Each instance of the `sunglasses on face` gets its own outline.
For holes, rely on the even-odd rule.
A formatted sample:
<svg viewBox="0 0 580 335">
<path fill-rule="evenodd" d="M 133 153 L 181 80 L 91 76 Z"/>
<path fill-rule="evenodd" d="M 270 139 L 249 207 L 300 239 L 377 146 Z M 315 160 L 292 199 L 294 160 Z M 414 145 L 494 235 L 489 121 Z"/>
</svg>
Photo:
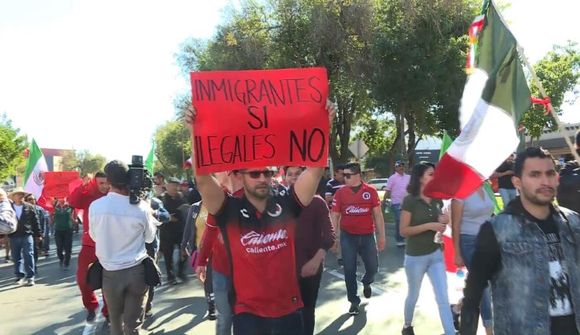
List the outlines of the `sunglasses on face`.
<svg viewBox="0 0 580 335">
<path fill-rule="evenodd" d="M 257 179 L 261 176 L 259 175 L 264 175 L 265 178 L 271 178 L 274 174 L 274 172 L 269 170 L 265 170 L 261 171 L 245 171 L 241 173 L 249 175 L 251 178 L 255 179 Z"/>
<path fill-rule="evenodd" d="M 343 173 L 344 177 L 348 179 L 350 179 L 352 176 L 360 174 L 358 172 L 356 173 Z"/>
</svg>

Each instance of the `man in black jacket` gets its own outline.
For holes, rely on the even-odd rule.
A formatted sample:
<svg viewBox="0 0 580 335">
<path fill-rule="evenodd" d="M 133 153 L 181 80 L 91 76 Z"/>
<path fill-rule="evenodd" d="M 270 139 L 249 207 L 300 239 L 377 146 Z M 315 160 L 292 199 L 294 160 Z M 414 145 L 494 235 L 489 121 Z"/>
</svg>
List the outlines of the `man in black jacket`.
<svg viewBox="0 0 580 335">
<path fill-rule="evenodd" d="M 16 278 L 16 284 L 21 285 L 32 286 L 35 284 L 34 243 L 42 239 L 42 232 L 39 226 L 39 221 L 35 207 L 23 201 L 27 193 L 20 188 L 9 194 L 13 202 L 12 206 L 16 214 L 18 221 L 17 229 L 14 233 L 9 235 L 12 255 L 13 259 Z M 24 269 L 22 269 L 22 263 L 24 263 Z"/>
</svg>

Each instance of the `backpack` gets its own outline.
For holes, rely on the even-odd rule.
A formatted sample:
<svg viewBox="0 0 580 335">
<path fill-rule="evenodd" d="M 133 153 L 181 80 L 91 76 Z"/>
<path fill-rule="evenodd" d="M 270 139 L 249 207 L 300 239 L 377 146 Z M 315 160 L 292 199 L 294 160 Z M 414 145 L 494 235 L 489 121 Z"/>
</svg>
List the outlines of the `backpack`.
<svg viewBox="0 0 580 335">
<path fill-rule="evenodd" d="M 14 233 L 17 229 L 17 225 L 18 221 L 15 213 L 9 201 L 5 201 L 0 204 L 0 234 L 8 235 Z"/>
</svg>

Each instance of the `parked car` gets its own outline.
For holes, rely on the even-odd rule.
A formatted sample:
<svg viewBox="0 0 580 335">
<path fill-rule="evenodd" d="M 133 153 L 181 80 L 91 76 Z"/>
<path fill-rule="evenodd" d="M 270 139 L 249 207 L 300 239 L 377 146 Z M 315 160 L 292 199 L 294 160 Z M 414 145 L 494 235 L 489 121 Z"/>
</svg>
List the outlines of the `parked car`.
<svg viewBox="0 0 580 335">
<path fill-rule="evenodd" d="M 386 186 L 387 184 L 388 178 L 376 178 L 368 181 L 368 184 L 375 187 L 378 190 L 382 190 L 382 191 L 386 190 Z"/>
</svg>

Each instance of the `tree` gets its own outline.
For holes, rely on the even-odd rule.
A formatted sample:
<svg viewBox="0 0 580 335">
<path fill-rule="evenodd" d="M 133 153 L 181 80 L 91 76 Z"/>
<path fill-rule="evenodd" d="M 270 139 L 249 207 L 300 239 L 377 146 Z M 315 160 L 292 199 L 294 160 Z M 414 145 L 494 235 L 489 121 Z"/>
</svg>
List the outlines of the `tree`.
<svg viewBox="0 0 580 335">
<path fill-rule="evenodd" d="M 4 180 L 8 177 L 18 174 L 19 171 L 23 172 L 25 160 L 24 153 L 28 145 L 27 137 L 19 134 L 20 130 L 12 126 L 11 119 L 10 121 L 4 113 L 0 118 L 0 181 Z"/>
<path fill-rule="evenodd" d="M 565 97 L 566 93 L 573 92 L 573 101 L 577 98 L 578 92 L 574 90 L 579 83 L 580 73 L 580 53 L 578 49 L 577 44 L 570 42 L 564 46 L 556 46 L 534 65 L 534 69 L 540 81 L 551 101 L 556 113 L 561 114 L 561 106 L 565 101 Z M 522 117 L 521 123 L 525 126 L 526 132 L 533 140 L 539 138 L 545 128 L 556 130 L 557 125 L 552 115 L 544 115 L 544 107 L 541 105 L 533 105 Z M 531 92 L 533 97 L 541 97 L 538 87 L 534 83 L 530 83 Z"/>
<path fill-rule="evenodd" d="M 87 150 L 83 150 L 81 151 L 68 151 L 64 153 L 62 160 L 62 164 L 63 170 L 68 171 L 79 171 L 80 176 L 85 176 L 90 174 L 94 174 L 99 171 L 102 171 L 106 163 L 106 158 L 99 154 L 93 154 Z"/>
<path fill-rule="evenodd" d="M 476 1 L 458 0 L 439 1 L 401 0 L 382 0 L 377 7 L 373 45 L 373 57 L 375 68 L 373 75 L 373 95 L 381 112 L 393 113 L 396 126 L 395 138 L 389 151 L 391 157 L 398 152 L 402 156 L 406 153 L 408 161 L 412 164 L 415 146 L 423 135 L 434 135 L 446 130 L 454 135 L 457 131 L 458 108 L 465 79 L 464 67 L 467 44 L 466 31 L 477 10 Z M 405 136 L 408 136 L 407 147 L 403 145 Z M 406 122 L 407 130 L 403 129 Z"/>
<path fill-rule="evenodd" d="M 369 50 L 370 26 L 373 6 L 371 0 L 344 1 L 304 0 L 273 0 L 268 7 L 253 1 L 244 1 L 241 11 L 234 11 L 227 22 L 219 27 L 215 37 L 206 43 L 191 39 L 183 43 L 176 57 L 183 73 L 200 70 L 218 70 L 259 69 L 314 66 L 324 66 L 328 71 L 330 86 L 330 97 L 338 103 L 338 111 L 330 141 L 330 156 L 336 161 L 345 161 L 351 156 L 348 147 L 351 131 L 356 122 L 356 117 L 370 111 L 372 104 L 368 79 L 370 71 Z"/>
<path fill-rule="evenodd" d="M 156 162 L 155 171 L 162 171 L 168 176 L 177 176 L 182 174 L 184 162 L 191 157 L 191 143 L 189 133 L 181 121 L 172 120 L 167 122 L 159 127 L 155 132 L 156 150 Z"/>
</svg>

